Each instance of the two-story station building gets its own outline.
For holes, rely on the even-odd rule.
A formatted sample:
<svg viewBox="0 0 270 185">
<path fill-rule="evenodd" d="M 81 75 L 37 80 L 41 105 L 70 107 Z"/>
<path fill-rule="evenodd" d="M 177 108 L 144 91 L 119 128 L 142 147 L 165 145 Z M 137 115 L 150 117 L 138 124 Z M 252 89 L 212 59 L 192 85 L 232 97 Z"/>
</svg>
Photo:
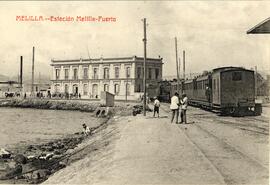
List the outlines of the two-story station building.
<svg viewBox="0 0 270 185">
<path fill-rule="evenodd" d="M 144 59 L 142 57 L 132 56 L 134 57 L 112 58 L 81 59 L 71 60 L 51 60 L 52 72 L 52 84 L 51 88 L 52 94 L 57 93 L 66 93 L 75 95 L 79 95 L 83 98 L 100 98 L 100 91 L 107 91 L 115 95 L 115 99 L 122 100 L 128 99 L 129 100 L 136 100 L 140 98 L 143 93 L 143 78 L 144 70 L 143 65 Z M 162 64 L 163 66 L 162 58 L 147 58 L 146 65 L 146 71 L 147 87 L 154 87 L 162 78 Z"/>
</svg>

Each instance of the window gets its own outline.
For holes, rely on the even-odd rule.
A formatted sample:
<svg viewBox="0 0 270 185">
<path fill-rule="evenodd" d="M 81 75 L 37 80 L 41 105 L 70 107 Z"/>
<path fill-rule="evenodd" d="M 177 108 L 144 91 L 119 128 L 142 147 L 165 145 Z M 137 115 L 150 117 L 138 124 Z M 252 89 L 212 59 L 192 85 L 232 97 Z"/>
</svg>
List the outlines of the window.
<svg viewBox="0 0 270 185">
<path fill-rule="evenodd" d="M 73 85 L 72 91 L 73 95 L 78 95 L 78 85 L 74 84 L 76 85 Z"/>
<path fill-rule="evenodd" d="M 84 79 L 88 79 L 88 68 L 84 68 L 83 71 L 83 77 Z"/>
<path fill-rule="evenodd" d="M 119 78 L 119 67 L 115 67 L 115 78 Z"/>
<path fill-rule="evenodd" d="M 159 77 L 159 69 L 155 69 L 155 78 L 158 79 Z"/>
<path fill-rule="evenodd" d="M 94 98 L 98 98 L 98 85 L 97 84 L 93 84 L 92 89 L 92 94 Z"/>
<path fill-rule="evenodd" d="M 115 95 L 119 95 L 119 90 L 120 92 L 119 85 L 120 84 L 115 84 L 114 87 L 114 91 Z"/>
<path fill-rule="evenodd" d="M 126 95 L 129 96 L 130 94 L 130 84 L 128 83 L 126 83 Z"/>
<path fill-rule="evenodd" d="M 139 84 L 137 84 L 136 88 L 136 92 L 142 92 L 142 86 L 139 82 Z"/>
<path fill-rule="evenodd" d="M 60 69 L 56 69 L 55 71 L 56 75 L 56 79 L 57 81 L 60 77 Z"/>
<path fill-rule="evenodd" d="M 104 79 L 109 79 L 109 68 L 104 68 Z"/>
<path fill-rule="evenodd" d="M 235 81 L 241 81 L 242 79 L 242 73 L 240 72 L 233 72 L 232 75 L 232 80 Z"/>
<path fill-rule="evenodd" d="M 148 79 L 152 79 L 152 72 L 151 74 L 152 70 L 150 67 L 148 70 Z"/>
<path fill-rule="evenodd" d="M 94 68 L 93 71 L 93 79 L 98 79 L 98 68 Z"/>
<path fill-rule="evenodd" d="M 64 72 L 65 70 L 65 80 L 68 80 L 69 76 L 69 69 L 65 69 Z"/>
<path fill-rule="evenodd" d="M 130 67 L 126 67 L 126 77 L 129 78 L 130 78 Z"/>
<path fill-rule="evenodd" d="M 109 85 L 108 84 L 104 84 L 104 91 L 110 92 L 109 91 Z"/>
<path fill-rule="evenodd" d="M 83 87 L 83 95 L 87 95 L 88 93 L 88 84 L 84 84 Z"/>
<path fill-rule="evenodd" d="M 73 71 L 73 79 L 76 80 L 78 79 L 78 71 L 79 70 L 75 69 Z"/>
<path fill-rule="evenodd" d="M 137 70 L 137 78 L 139 78 L 139 80 L 142 76 L 141 73 L 142 75 L 141 71 L 141 67 L 138 67 Z"/>
<path fill-rule="evenodd" d="M 55 93 L 59 93 L 60 91 L 60 86 L 61 85 L 57 84 L 55 86 Z"/>
<path fill-rule="evenodd" d="M 65 93 L 69 93 L 69 87 L 67 83 L 65 86 Z"/>
</svg>

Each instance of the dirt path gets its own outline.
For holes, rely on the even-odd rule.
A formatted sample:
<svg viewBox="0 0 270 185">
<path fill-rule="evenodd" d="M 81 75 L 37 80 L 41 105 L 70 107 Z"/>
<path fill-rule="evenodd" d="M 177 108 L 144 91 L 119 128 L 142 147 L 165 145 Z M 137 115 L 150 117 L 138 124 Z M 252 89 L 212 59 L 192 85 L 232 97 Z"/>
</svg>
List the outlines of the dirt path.
<svg viewBox="0 0 270 185">
<path fill-rule="evenodd" d="M 247 118 L 239 119 L 230 118 L 226 117 L 226 121 L 231 123 L 222 122 L 223 118 L 211 113 L 196 109 L 190 108 L 187 116 L 192 124 L 182 125 L 171 124 L 169 120 L 170 115 L 166 106 L 161 111 L 161 118 L 152 118 L 152 113 L 148 113 L 146 118 L 141 115 L 116 118 L 111 120 L 112 122 L 102 132 L 98 133 L 94 140 L 83 143 L 88 146 L 95 145 L 94 149 L 85 150 L 86 155 L 80 160 L 74 163 L 62 170 L 56 173 L 45 182 L 49 184 L 61 183 L 78 184 L 253 184 L 268 184 L 268 147 L 267 132 L 262 133 L 253 132 L 243 129 L 245 126 L 243 122 L 249 121 L 246 128 L 251 127 L 256 130 L 256 126 L 267 128 L 268 126 L 266 122 L 262 121 L 258 123 L 254 123 Z"/>
</svg>

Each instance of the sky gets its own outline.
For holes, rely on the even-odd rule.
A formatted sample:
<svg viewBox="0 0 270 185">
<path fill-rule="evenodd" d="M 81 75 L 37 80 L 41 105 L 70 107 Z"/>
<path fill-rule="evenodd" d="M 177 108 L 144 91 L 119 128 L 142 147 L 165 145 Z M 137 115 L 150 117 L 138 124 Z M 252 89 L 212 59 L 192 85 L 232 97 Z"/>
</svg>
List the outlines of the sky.
<svg viewBox="0 0 270 185">
<path fill-rule="evenodd" d="M 50 75 L 50 68 L 51 59 L 67 59 L 111 57 L 143 56 L 143 18 L 147 18 L 147 57 L 156 58 L 160 55 L 163 59 L 163 76 L 176 75 L 175 58 L 175 47 L 174 38 L 178 37 L 178 54 L 182 62 L 182 50 L 186 52 L 186 73 L 201 73 L 202 71 L 224 66 L 241 66 L 249 69 L 257 66 L 258 70 L 270 73 L 270 35 L 246 34 L 247 30 L 269 17 L 270 7 L 270 1 L 161 1 L 114 1 L 88 2 L 84 1 L 76 2 L 67 1 L 45 2 L 24 1 L 22 2 L 0 2 L 0 74 L 11 76 L 18 75 L 20 55 L 24 56 L 24 74 L 31 76 L 32 47 L 35 46 L 35 74 Z M 16 16 L 73 16 L 112 17 L 116 18 L 116 22 L 80 22 L 20 21 L 16 21 Z"/>
</svg>

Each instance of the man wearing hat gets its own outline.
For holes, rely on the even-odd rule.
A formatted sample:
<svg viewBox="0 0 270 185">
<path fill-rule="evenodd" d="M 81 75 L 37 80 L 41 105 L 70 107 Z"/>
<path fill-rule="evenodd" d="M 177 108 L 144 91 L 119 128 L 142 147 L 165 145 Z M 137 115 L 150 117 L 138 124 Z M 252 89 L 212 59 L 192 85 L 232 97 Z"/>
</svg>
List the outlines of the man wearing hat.
<svg viewBox="0 0 270 185">
<path fill-rule="evenodd" d="M 183 97 L 182 100 L 180 100 L 182 106 L 181 107 L 181 123 L 183 123 L 183 121 L 186 125 L 187 123 L 186 113 L 188 104 L 188 99 L 185 93 L 181 96 Z"/>
</svg>

